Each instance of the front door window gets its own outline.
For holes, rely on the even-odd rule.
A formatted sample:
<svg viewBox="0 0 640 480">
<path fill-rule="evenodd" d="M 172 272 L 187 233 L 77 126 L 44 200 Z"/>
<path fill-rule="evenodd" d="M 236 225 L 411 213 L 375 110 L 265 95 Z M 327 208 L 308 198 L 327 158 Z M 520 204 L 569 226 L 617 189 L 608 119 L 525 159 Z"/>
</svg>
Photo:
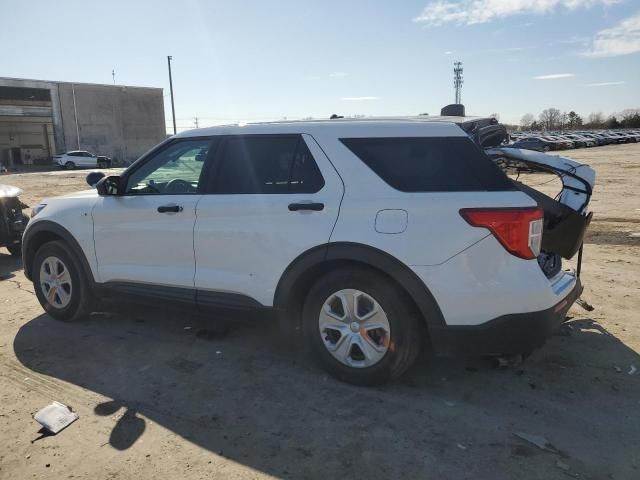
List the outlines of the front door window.
<svg viewBox="0 0 640 480">
<path fill-rule="evenodd" d="M 170 145 L 161 151 L 137 170 L 133 172 L 128 179 L 125 194 L 130 195 L 179 194 L 194 194 L 199 192 L 201 172 L 209 151 L 212 142 L 211 139 L 196 139 L 185 141 L 179 141 Z"/>
</svg>

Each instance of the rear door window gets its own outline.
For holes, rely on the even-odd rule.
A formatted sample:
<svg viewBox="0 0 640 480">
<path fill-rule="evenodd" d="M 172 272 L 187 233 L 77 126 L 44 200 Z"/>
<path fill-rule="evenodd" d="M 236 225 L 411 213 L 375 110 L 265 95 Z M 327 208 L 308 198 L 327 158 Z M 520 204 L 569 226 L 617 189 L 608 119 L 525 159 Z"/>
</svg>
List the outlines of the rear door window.
<svg viewBox="0 0 640 480">
<path fill-rule="evenodd" d="M 249 135 L 247 136 L 229 136 L 225 138 L 217 169 L 213 173 L 213 193 L 224 194 L 267 194 L 312 193 L 319 191 L 324 185 L 324 180 L 315 162 L 304 141 L 300 135 Z"/>
<path fill-rule="evenodd" d="M 390 186 L 398 190 L 406 192 L 480 191 L 487 190 L 510 190 L 514 188 L 506 176 L 480 149 L 471 139 L 466 137 L 407 137 L 363 138 L 344 138 L 340 141 Z"/>
</svg>

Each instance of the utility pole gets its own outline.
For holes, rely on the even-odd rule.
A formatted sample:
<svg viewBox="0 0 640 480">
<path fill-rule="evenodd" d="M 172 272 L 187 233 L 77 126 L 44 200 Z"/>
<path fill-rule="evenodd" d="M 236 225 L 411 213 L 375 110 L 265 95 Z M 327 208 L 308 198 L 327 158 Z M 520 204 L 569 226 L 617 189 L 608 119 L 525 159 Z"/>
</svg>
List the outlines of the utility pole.
<svg viewBox="0 0 640 480">
<path fill-rule="evenodd" d="M 71 84 L 72 90 L 73 105 L 74 111 L 74 116 L 76 133 L 77 145 L 77 149 L 80 150 L 80 140 L 79 127 L 78 116 L 76 99 L 75 90 L 75 86 L 73 83 Z"/>
<path fill-rule="evenodd" d="M 177 132 L 176 125 L 175 111 L 174 102 L 174 98 L 172 82 L 171 64 L 172 56 L 167 56 L 169 76 L 171 101 L 172 113 L 173 126 L 174 136 Z"/>
<path fill-rule="evenodd" d="M 461 104 L 461 90 L 463 82 L 463 71 L 462 64 L 459 60 L 454 63 L 454 77 L 455 99 L 455 104 Z"/>
<path fill-rule="evenodd" d="M 116 70 L 112 69 L 112 73 L 113 83 L 115 86 L 115 71 Z"/>
<path fill-rule="evenodd" d="M 199 128 L 199 120 L 197 116 L 195 117 L 194 118 L 194 123 L 196 128 Z"/>
</svg>

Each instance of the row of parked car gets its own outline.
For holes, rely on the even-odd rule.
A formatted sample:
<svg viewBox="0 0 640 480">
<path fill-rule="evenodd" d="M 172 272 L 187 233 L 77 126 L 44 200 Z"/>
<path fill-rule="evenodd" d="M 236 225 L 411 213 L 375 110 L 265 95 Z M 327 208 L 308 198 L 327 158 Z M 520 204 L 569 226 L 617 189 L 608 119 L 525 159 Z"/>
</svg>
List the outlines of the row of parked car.
<svg viewBox="0 0 640 480">
<path fill-rule="evenodd" d="M 567 149 L 593 147 L 612 144 L 633 143 L 640 142 L 640 130 L 600 130 L 596 131 L 549 132 L 542 134 L 527 133 L 517 132 L 510 135 L 511 140 L 514 147 L 540 151 L 563 150 Z"/>
</svg>

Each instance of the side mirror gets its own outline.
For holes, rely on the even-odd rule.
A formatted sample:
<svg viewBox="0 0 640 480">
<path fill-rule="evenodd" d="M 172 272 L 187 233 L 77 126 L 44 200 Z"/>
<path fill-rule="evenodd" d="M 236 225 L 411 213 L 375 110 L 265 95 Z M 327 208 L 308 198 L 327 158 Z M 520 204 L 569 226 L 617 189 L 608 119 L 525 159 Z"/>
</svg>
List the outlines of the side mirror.
<svg viewBox="0 0 640 480">
<path fill-rule="evenodd" d="M 119 176 L 107 176 L 98 181 L 96 185 L 97 192 L 101 196 L 116 196 L 122 193 L 121 181 Z"/>
<path fill-rule="evenodd" d="M 94 171 L 89 173 L 86 177 L 86 181 L 90 187 L 95 187 L 99 180 L 100 180 L 106 175 L 102 172 L 98 171 Z"/>
</svg>

